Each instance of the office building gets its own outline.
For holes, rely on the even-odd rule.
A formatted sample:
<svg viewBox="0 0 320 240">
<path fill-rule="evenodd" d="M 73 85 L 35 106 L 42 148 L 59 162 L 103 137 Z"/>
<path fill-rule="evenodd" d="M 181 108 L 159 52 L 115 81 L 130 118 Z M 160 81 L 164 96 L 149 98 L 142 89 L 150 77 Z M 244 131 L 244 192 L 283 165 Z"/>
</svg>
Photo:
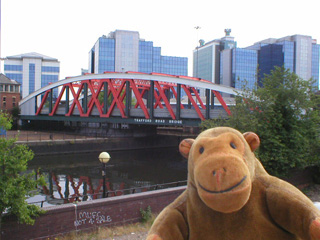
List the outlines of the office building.
<svg viewBox="0 0 320 240">
<path fill-rule="evenodd" d="M 12 56 L 8 56 L 4 61 L 4 72 L 7 77 L 11 79 L 16 81 L 21 84 L 21 92 L 22 98 L 26 97 L 33 92 L 51 83 L 59 81 L 60 64 L 57 59 L 33 52 L 29 53 Z M 56 91 L 54 91 L 54 95 L 58 94 L 56 89 Z"/>
<path fill-rule="evenodd" d="M 20 99 L 20 84 L 4 75 L 5 74 L 0 73 L 0 101 L 1 99 L 0 106 L 0 110 L 10 112 L 13 108 L 18 106 Z"/>
<path fill-rule="evenodd" d="M 103 73 L 108 71 L 113 72 L 123 72 L 130 71 L 148 73 L 155 72 L 176 75 L 188 75 L 188 59 L 185 57 L 163 56 L 161 54 L 161 47 L 154 46 L 152 41 L 146 41 L 140 38 L 139 32 L 133 31 L 118 30 L 109 33 L 108 37 L 104 35 L 98 39 L 92 48 L 89 53 L 89 67 L 88 69 L 89 73 Z"/>
<path fill-rule="evenodd" d="M 315 80 L 315 86 L 319 87 L 319 54 L 320 46 L 315 39 L 310 36 L 300 35 L 292 35 L 294 36 L 289 36 L 278 39 L 270 38 L 256 43 L 248 48 L 255 49 L 259 52 L 259 58 L 258 62 L 259 66 L 259 74 L 258 81 L 259 85 L 263 85 L 262 80 L 265 74 L 269 74 L 272 69 L 276 66 L 282 67 L 283 66 L 287 69 L 289 69 L 303 79 L 306 80 L 312 79 Z"/>
<path fill-rule="evenodd" d="M 263 79 L 265 75 L 271 73 L 275 66 L 284 67 L 295 73 L 303 79 L 307 80 L 312 78 L 315 82 L 315 86 L 319 88 L 319 57 L 320 45 L 313 39 L 309 36 L 299 35 L 288 36 L 283 38 L 277 39 L 271 38 L 256 43 L 251 46 L 244 48 L 237 48 L 233 38 L 230 35 L 230 30 L 226 30 L 226 36 L 222 38 L 211 41 L 207 43 L 201 42 L 200 46 L 194 50 L 193 60 L 194 64 L 193 71 L 193 76 L 202 78 L 216 83 L 241 89 L 243 85 L 250 89 L 254 88 L 258 85 L 263 87 Z"/>
<path fill-rule="evenodd" d="M 234 37 L 230 36 L 231 30 L 229 29 L 225 29 L 225 36 L 220 39 L 216 39 L 205 43 L 204 40 L 200 40 L 200 46 L 196 47 L 196 48 L 193 52 L 193 76 L 204 79 L 210 81 L 214 83 L 220 84 L 220 53 L 224 50 L 226 50 L 226 54 L 230 54 L 230 49 L 236 48 L 236 42 L 234 41 Z M 226 61 L 225 65 L 227 66 L 228 64 Z"/>
<path fill-rule="evenodd" d="M 244 85 L 249 89 L 253 89 L 256 85 L 257 73 L 258 52 L 254 50 L 245 49 L 239 48 L 230 49 L 224 50 L 220 52 L 220 74 L 219 72 L 220 80 L 220 84 L 233 87 L 241 90 Z"/>
</svg>

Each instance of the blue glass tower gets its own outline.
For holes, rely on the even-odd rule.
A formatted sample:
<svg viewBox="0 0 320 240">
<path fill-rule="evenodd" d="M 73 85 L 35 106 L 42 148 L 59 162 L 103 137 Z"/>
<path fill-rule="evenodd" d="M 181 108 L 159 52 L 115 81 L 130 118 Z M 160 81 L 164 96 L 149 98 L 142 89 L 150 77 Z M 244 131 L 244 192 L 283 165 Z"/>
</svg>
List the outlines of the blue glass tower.
<svg viewBox="0 0 320 240">
<path fill-rule="evenodd" d="M 257 51 L 253 50 L 237 48 L 233 49 L 232 50 L 232 79 L 231 86 L 235 88 L 240 89 L 244 86 L 248 87 L 247 88 L 252 90 L 256 87 L 257 71 L 258 55 Z"/>
<path fill-rule="evenodd" d="M 188 75 L 188 61 L 186 57 L 161 56 L 161 47 L 154 47 L 152 41 L 146 41 L 139 38 L 139 33 L 134 31 L 130 31 L 116 30 L 115 32 L 111 32 L 108 36 L 101 36 L 89 53 L 89 73 L 102 73 L 106 71 L 113 71 L 118 72 L 133 71 L 147 73 L 155 72 L 176 75 Z"/>
<path fill-rule="evenodd" d="M 262 80 L 266 74 L 270 74 L 270 73 L 276 66 L 280 67 L 284 66 L 284 54 L 282 50 L 282 46 L 277 44 L 272 44 L 268 45 L 262 46 L 259 52 L 259 78 L 258 82 L 259 86 L 262 86 Z"/>
<path fill-rule="evenodd" d="M 153 42 L 147 41 L 139 41 L 139 65 L 138 63 L 139 68 L 138 70 L 139 72 L 150 73 L 153 71 Z"/>
<path fill-rule="evenodd" d="M 314 86 L 319 87 L 319 68 L 320 50 L 320 45 L 316 44 L 313 44 L 312 47 L 312 78 L 314 81 Z"/>
<path fill-rule="evenodd" d="M 295 58 L 294 54 L 295 46 L 294 42 L 288 41 L 285 41 L 277 43 L 282 46 L 283 56 L 283 64 L 284 68 L 291 70 L 293 73 L 295 70 L 294 66 Z"/>
</svg>

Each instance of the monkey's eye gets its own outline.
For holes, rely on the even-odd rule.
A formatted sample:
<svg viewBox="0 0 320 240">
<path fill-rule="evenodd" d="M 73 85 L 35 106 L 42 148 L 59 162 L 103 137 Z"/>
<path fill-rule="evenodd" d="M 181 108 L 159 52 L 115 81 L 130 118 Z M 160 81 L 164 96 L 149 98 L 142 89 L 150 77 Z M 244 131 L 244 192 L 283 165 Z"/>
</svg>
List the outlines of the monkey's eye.
<svg viewBox="0 0 320 240">
<path fill-rule="evenodd" d="M 236 145 L 232 142 L 231 141 L 230 146 L 234 149 L 236 149 Z"/>
<path fill-rule="evenodd" d="M 201 155 L 204 151 L 204 147 L 200 147 L 199 150 L 199 152 Z"/>
</svg>

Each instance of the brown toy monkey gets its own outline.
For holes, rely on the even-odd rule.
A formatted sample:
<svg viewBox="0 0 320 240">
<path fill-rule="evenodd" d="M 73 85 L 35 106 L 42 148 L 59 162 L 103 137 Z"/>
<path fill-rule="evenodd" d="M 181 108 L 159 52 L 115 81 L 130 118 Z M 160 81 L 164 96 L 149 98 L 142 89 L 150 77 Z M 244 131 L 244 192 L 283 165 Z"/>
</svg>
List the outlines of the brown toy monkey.
<svg viewBox="0 0 320 240">
<path fill-rule="evenodd" d="M 193 240 L 253 240 L 285 240 L 300 239 L 311 240 L 320 239 L 320 212 L 308 198 L 296 188 L 290 184 L 268 174 L 253 153 L 260 145 L 259 137 L 254 133 L 250 132 L 242 134 L 231 128 L 222 127 L 205 130 L 195 139 L 186 139 L 181 142 L 179 147 L 180 153 L 188 159 L 188 182 L 187 189 L 172 203 L 164 209 L 156 219 L 148 234 L 147 240 L 180 240 L 184 239 Z"/>
</svg>

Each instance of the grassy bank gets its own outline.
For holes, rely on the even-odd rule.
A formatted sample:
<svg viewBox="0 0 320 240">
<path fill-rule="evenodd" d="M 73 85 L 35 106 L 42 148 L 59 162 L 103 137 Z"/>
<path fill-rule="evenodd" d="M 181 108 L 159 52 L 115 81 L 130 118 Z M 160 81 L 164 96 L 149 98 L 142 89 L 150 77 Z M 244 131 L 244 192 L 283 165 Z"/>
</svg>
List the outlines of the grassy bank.
<svg viewBox="0 0 320 240">
<path fill-rule="evenodd" d="M 144 239 L 154 220 L 156 216 L 153 214 L 148 220 L 142 223 L 142 222 L 113 227 L 101 227 L 96 230 L 88 232 L 73 232 L 69 234 L 62 236 L 54 238 L 56 240 L 114 240 L 112 239 L 123 240 L 129 239 L 131 240 L 140 239 Z"/>
</svg>

